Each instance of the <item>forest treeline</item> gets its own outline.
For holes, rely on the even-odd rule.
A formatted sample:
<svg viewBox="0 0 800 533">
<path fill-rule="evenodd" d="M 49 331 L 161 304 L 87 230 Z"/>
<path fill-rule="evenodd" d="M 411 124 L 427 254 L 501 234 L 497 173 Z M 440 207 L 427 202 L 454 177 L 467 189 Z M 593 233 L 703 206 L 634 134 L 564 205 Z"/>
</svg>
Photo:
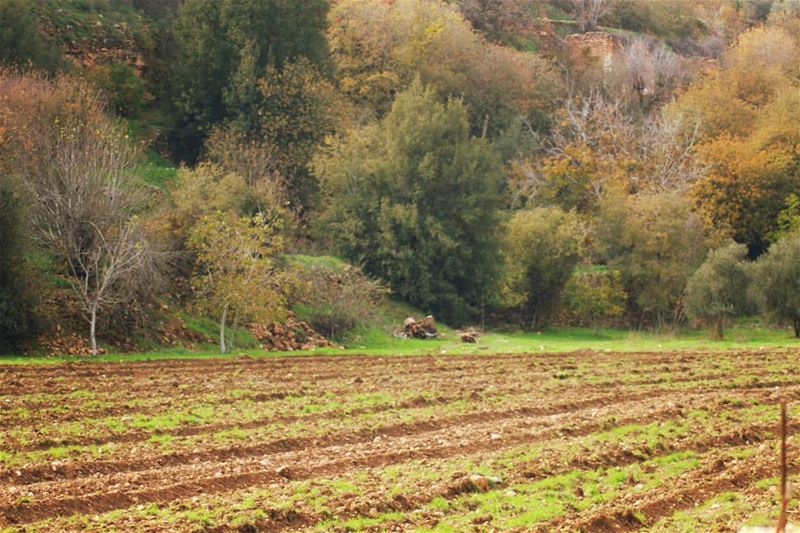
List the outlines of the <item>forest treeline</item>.
<svg viewBox="0 0 800 533">
<path fill-rule="evenodd" d="M 217 321 L 224 352 L 226 325 L 286 319 L 290 312 L 302 312 L 319 328 L 338 335 L 377 316 L 374 309 L 387 292 L 454 325 L 483 322 L 540 329 L 554 322 L 669 328 L 693 321 L 711 326 L 718 336 L 731 317 L 760 312 L 800 334 L 800 8 L 798 0 L 507 0 L 63 0 L 0 0 L 0 350 L 19 350 L 44 331 L 64 327 L 120 345 L 150 335 L 177 310 Z M 168 160 L 179 166 L 175 176 L 153 180 L 147 170 Z"/>
</svg>

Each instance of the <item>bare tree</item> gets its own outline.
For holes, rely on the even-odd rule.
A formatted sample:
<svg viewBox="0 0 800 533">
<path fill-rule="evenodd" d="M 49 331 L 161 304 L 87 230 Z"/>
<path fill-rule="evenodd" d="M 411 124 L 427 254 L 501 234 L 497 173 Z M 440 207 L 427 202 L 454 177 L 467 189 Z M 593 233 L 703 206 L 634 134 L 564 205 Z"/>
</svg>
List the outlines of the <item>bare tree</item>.
<svg viewBox="0 0 800 533">
<path fill-rule="evenodd" d="M 65 265 L 68 281 L 78 300 L 89 325 L 93 354 L 97 353 L 97 313 L 130 299 L 131 290 L 142 278 L 157 275 L 157 258 L 137 217 L 145 198 L 138 179 L 132 171 L 136 161 L 136 148 L 127 141 L 123 127 L 103 114 L 102 102 L 92 89 L 73 79 L 61 78 L 52 81 L 41 78 L 27 78 L 21 75 L 14 79 L 0 80 L 0 86 L 12 89 L 14 97 L 4 102 L 16 119 L 7 124 L 15 147 L 11 170 L 24 178 L 34 196 L 30 213 L 35 239 Z M 23 107 L 27 108 L 26 114 L 18 111 Z"/>
<path fill-rule="evenodd" d="M 692 74 L 690 63 L 684 60 L 653 38 L 645 36 L 637 36 L 629 41 L 621 55 L 621 60 L 615 63 L 606 82 L 609 91 L 627 100 L 635 100 L 642 111 L 648 111 L 654 107 L 667 101 L 681 84 L 689 81 Z"/>
<path fill-rule="evenodd" d="M 599 19 L 609 12 L 612 6 L 610 0 L 570 0 L 575 10 L 575 16 L 579 31 L 582 33 L 589 31 L 596 31 Z"/>
</svg>

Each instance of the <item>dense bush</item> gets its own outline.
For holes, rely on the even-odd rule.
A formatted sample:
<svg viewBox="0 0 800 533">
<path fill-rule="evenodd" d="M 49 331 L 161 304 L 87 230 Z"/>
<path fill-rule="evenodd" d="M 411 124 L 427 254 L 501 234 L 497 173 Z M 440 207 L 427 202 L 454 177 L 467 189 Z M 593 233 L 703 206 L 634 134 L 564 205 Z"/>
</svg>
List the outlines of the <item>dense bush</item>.
<svg viewBox="0 0 800 533">
<path fill-rule="evenodd" d="M 322 32 L 325 26 L 328 3 L 323 0 L 309 0 L 302 2 L 288 2 L 280 0 L 186 0 L 181 6 L 175 25 L 179 55 L 175 69 L 176 95 L 176 110 L 179 118 L 178 143 L 181 158 L 193 160 L 198 156 L 204 140 L 213 126 L 230 117 L 231 111 L 226 102 L 226 94 L 236 93 L 238 102 L 250 95 L 257 95 L 258 91 L 255 81 L 264 77 L 264 69 L 269 65 L 281 70 L 286 63 L 305 57 L 314 65 L 323 66 L 327 60 L 327 43 Z M 243 80 L 250 80 L 241 91 L 234 86 Z"/>
<path fill-rule="evenodd" d="M 409 90 L 398 96 L 388 116 L 376 126 L 356 130 L 317 161 L 316 169 L 323 178 L 329 197 L 320 235 L 329 235 L 348 258 L 363 265 L 367 274 L 385 279 L 397 295 L 415 305 L 456 323 L 469 319 L 485 299 L 496 278 L 498 259 L 498 211 L 501 168 L 499 156 L 488 141 L 470 136 L 466 109 L 460 101 L 440 102 L 434 91 L 416 82 Z"/>
<path fill-rule="evenodd" d="M 531 328 L 540 329 L 546 324 L 548 319 L 558 308 L 564 288 L 579 260 L 582 228 L 580 221 L 574 213 L 562 211 L 554 206 L 517 212 L 506 226 L 503 248 L 506 266 L 502 290 L 504 303 L 508 306 L 521 310 Z"/>
<path fill-rule="evenodd" d="M 379 320 L 378 309 L 386 291 L 381 284 L 368 278 L 357 268 L 347 264 L 339 265 L 312 264 L 299 274 L 307 281 L 298 308 L 300 317 L 308 322 L 318 332 L 332 338 L 340 338 L 347 333 L 357 327 L 372 324 Z"/>
<path fill-rule="evenodd" d="M 800 338 L 800 230 L 796 230 L 785 235 L 770 247 L 767 253 L 759 259 L 755 266 L 753 288 L 757 299 L 760 303 L 763 310 L 774 320 L 779 323 L 788 323 L 793 326 L 795 336 Z"/>
<path fill-rule="evenodd" d="M 595 335 L 599 335 L 600 329 L 604 320 L 619 316 L 624 312 L 627 295 L 622 286 L 619 272 L 607 270 L 584 270 L 574 272 L 565 288 L 565 300 L 567 307 L 573 316 L 592 325 Z"/>
<path fill-rule="evenodd" d="M 34 309 L 38 294 L 33 283 L 32 266 L 25 258 L 24 210 L 22 198 L 22 188 L 18 181 L 0 173 L 0 353 L 5 353 L 17 347 L 35 332 L 35 322 Z"/>
<path fill-rule="evenodd" d="M 98 67 L 95 71 L 95 75 L 101 88 L 106 92 L 115 111 L 122 116 L 130 118 L 137 118 L 153 98 L 147 89 L 147 84 L 142 78 L 138 77 L 134 69 L 125 62 L 117 62 L 107 66 Z"/>
<path fill-rule="evenodd" d="M 28 0 L 0 0 L 0 66 L 13 66 L 21 68 L 30 68 L 40 69 L 53 73 L 63 65 L 63 60 L 58 50 L 45 37 L 31 8 L 33 3 Z"/>
<path fill-rule="evenodd" d="M 690 202 L 676 192 L 627 197 L 609 196 L 603 201 L 597 222 L 597 243 L 602 260 L 612 269 L 620 272 L 623 285 L 628 295 L 628 313 L 640 324 L 649 324 L 660 328 L 676 326 L 683 318 L 683 296 L 688 279 L 702 262 L 707 250 L 707 239 L 704 221 L 693 210 Z"/>
</svg>

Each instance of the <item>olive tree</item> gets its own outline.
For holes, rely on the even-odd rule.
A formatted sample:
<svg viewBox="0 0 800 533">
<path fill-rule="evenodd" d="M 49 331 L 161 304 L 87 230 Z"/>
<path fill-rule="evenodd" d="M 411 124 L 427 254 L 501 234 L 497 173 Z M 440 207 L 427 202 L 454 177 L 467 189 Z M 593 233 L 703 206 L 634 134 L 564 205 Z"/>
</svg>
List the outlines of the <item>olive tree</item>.
<svg viewBox="0 0 800 533">
<path fill-rule="evenodd" d="M 751 300 L 748 295 L 751 277 L 747 260 L 747 249 L 745 245 L 732 242 L 710 252 L 705 261 L 692 276 L 689 280 L 686 293 L 686 312 L 690 318 L 706 323 L 713 328 L 712 333 L 715 339 L 722 340 L 724 324 L 728 319 L 742 315 L 752 310 Z"/>
</svg>

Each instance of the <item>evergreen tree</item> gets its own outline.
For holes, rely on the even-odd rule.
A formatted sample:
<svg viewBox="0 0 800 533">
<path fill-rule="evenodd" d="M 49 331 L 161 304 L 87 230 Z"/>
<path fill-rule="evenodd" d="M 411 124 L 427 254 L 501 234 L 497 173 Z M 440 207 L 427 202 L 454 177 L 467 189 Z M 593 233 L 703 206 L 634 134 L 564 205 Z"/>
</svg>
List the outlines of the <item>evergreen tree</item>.
<svg viewBox="0 0 800 533">
<path fill-rule="evenodd" d="M 181 8 L 176 23 L 176 34 L 180 50 L 176 74 L 178 129 L 177 149 L 184 158 L 193 159 L 198 155 L 211 126 L 229 117 L 232 111 L 226 103 L 226 92 L 231 94 L 233 82 L 238 86 L 233 91 L 237 97 L 242 93 L 242 82 L 249 80 L 250 84 L 245 90 L 251 95 L 256 93 L 255 81 L 263 76 L 267 67 L 272 66 L 280 70 L 287 63 L 306 56 L 314 65 L 325 66 L 327 59 L 327 44 L 324 34 L 328 4 L 325 0 L 308 0 L 301 2 L 290 0 L 187 0 Z"/>
<path fill-rule="evenodd" d="M 31 67 L 44 70 L 52 73 L 62 65 L 61 55 L 47 40 L 43 34 L 36 18 L 31 9 L 32 3 L 25 0 L 0 0 L 0 65 L 26 68 Z"/>
<path fill-rule="evenodd" d="M 406 91 L 398 96 L 389 114 L 379 125 L 357 130 L 325 156 L 317 159 L 317 170 L 331 196 L 324 222 L 329 223 L 326 229 L 348 257 L 363 264 L 366 273 L 384 278 L 399 297 L 456 323 L 466 321 L 484 300 L 496 277 L 499 187 L 502 163 L 494 147 L 484 139 L 470 137 L 467 112 L 461 100 L 439 102 L 434 92 L 417 81 Z"/>
<path fill-rule="evenodd" d="M 0 174 L 0 353 L 5 353 L 13 349 L 33 333 L 35 324 L 33 311 L 35 294 L 29 273 L 30 267 L 25 259 L 23 227 L 24 212 L 20 192 L 21 187 L 13 179 Z"/>
</svg>

